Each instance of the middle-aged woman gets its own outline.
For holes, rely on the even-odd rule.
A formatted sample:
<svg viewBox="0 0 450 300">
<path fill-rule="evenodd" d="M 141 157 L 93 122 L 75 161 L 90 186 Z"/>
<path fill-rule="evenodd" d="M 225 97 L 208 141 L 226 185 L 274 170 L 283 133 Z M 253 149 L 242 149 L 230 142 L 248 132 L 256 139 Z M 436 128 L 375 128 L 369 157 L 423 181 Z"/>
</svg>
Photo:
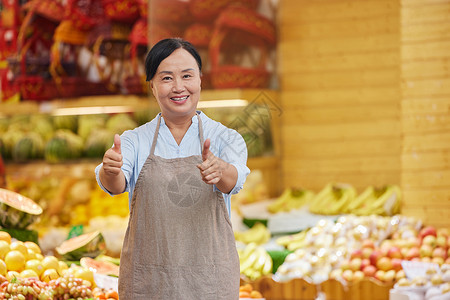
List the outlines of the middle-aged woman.
<svg viewBox="0 0 450 300">
<path fill-rule="evenodd" d="M 201 90 L 201 59 L 195 48 L 188 42 L 178 38 L 164 39 L 154 45 L 147 55 L 146 62 L 147 79 L 161 111 L 153 120 L 133 130 L 126 131 L 120 136 L 115 134 L 113 147 L 106 151 L 102 163 L 96 169 L 96 176 L 99 185 L 110 194 L 117 194 L 128 191 L 130 196 L 130 217 L 121 255 L 119 283 L 119 293 L 121 300 L 156 299 L 234 300 L 239 298 L 239 262 L 230 217 L 230 196 L 241 189 L 249 172 L 246 165 L 247 149 L 243 138 L 235 131 L 209 118 L 197 108 Z"/>
</svg>

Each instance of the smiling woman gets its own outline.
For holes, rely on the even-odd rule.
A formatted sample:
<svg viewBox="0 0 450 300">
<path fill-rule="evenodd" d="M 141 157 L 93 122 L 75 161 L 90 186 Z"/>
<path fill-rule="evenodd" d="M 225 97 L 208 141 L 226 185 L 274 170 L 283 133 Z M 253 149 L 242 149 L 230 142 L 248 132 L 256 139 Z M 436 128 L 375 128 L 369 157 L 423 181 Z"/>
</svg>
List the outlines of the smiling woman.
<svg viewBox="0 0 450 300">
<path fill-rule="evenodd" d="M 122 250 L 119 280 L 120 299 L 238 299 L 240 278 L 239 263 L 230 217 L 230 195 L 238 193 L 250 171 L 247 166 L 247 149 L 244 139 L 235 131 L 209 118 L 197 108 L 201 91 L 201 59 L 196 49 L 187 41 L 175 38 L 162 40 L 151 49 L 146 58 L 147 79 L 161 111 L 153 120 L 133 130 L 126 131 L 120 136 L 115 134 L 113 147 L 105 152 L 102 163 L 96 169 L 97 182 L 107 193 L 116 194 L 128 191 L 130 198 L 130 219 Z"/>
</svg>

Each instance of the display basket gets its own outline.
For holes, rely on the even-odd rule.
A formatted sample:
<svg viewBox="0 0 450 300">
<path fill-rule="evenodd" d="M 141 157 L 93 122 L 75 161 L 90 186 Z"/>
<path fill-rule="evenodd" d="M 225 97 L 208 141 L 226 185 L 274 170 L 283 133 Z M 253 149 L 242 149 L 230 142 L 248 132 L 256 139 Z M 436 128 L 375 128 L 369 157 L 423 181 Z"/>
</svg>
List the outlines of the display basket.
<svg viewBox="0 0 450 300">
<path fill-rule="evenodd" d="M 111 20 L 114 21 L 124 22 L 131 23 L 135 22 L 139 17 L 139 8 L 138 4 L 136 0 L 101 0 L 104 7 L 104 12 L 106 17 Z"/>
<path fill-rule="evenodd" d="M 228 6 L 232 4 L 238 4 L 246 6 L 250 9 L 255 10 L 258 6 L 261 0 L 191 0 L 189 4 L 189 10 L 192 15 L 198 20 L 205 21 L 213 21 L 220 13 L 222 11 Z"/>
<path fill-rule="evenodd" d="M 211 62 L 211 77 L 214 88 L 267 88 L 269 84 L 271 73 L 266 66 L 269 57 L 269 53 L 275 44 L 275 28 L 272 21 L 254 11 L 243 6 L 230 6 L 219 15 L 216 24 L 209 47 L 209 51 Z M 239 60 L 239 55 L 249 55 L 254 62 L 252 66 L 244 66 Z M 255 53 L 259 53 L 259 58 L 255 58 Z"/>
</svg>

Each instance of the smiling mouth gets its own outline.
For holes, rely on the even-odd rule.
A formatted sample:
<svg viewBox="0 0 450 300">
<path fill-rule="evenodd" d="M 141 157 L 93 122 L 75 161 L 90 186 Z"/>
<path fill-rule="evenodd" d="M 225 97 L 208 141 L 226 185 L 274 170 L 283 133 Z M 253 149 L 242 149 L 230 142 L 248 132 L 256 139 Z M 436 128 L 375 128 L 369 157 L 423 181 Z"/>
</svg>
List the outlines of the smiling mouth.
<svg viewBox="0 0 450 300">
<path fill-rule="evenodd" d="M 187 100 L 189 96 L 186 96 L 182 97 L 174 97 L 170 98 L 171 100 L 177 102 L 181 102 Z"/>
</svg>

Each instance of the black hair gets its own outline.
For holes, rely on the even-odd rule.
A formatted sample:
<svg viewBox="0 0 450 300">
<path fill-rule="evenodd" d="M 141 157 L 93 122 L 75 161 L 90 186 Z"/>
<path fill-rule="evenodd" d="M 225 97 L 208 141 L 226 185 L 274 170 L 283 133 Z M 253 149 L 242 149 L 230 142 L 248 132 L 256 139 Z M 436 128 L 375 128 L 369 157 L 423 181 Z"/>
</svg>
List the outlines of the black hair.
<svg viewBox="0 0 450 300">
<path fill-rule="evenodd" d="M 145 60 L 146 77 L 146 81 L 149 81 L 155 76 L 157 69 L 162 61 L 170 55 L 177 49 L 182 48 L 190 53 L 195 59 L 198 65 L 201 74 L 202 64 L 201 58 L 198 52 L 193 45 L 189 42 L 180 38 L 169 38 L 161 40 L 154 45 L 148 53 Z"/>
</svg>

